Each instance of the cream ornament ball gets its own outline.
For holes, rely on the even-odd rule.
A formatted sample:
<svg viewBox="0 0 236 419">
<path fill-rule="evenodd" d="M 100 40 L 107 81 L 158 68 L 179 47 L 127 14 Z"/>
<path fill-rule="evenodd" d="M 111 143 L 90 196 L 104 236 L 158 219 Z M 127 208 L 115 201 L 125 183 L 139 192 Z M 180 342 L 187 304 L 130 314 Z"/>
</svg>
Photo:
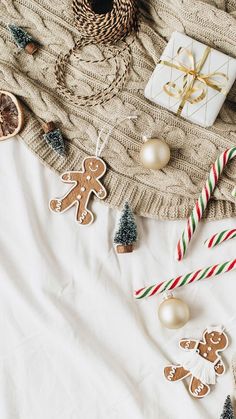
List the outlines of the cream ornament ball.
<svg viewBox="0 0 236 419">
<path fill-rule="evenodd" d="M 190 317 L 190 313 L 188 305 L 183 301 L 179 299 L 173 297 L 173 295 L 168 295 L 160 305 L 158 311 L 158 316 L 160 321 L 164 327 L 171 329 L 177 329 L 183 327 L 188 321 Z"/>
<path fill-rule="evenodd" d="M 142 145 L 140 153 L 140 159 L 144 167 L 148 169 L 159 170 L 164 168 L 168 163 L 170 159 L 170 149 L 168 145 L 163 141 L 159 139 L 155 138 L 148 139 L 144 137 L 144 139 L 145 143 Z"/>
</svg>

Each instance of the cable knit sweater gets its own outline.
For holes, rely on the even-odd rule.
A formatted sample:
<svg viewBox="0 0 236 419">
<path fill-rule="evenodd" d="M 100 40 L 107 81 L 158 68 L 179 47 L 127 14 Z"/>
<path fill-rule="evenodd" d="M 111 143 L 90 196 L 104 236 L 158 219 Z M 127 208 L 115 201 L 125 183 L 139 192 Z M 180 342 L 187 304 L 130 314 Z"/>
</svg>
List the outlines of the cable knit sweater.
<svg viewBox="0 0 236 419">
<path fill-rule="evenodd" d="M 114 130 L 102 156 L 108 165 L 108 171 L 104 178 L 104 183 L 108 191 L 107 204 L 113 207 L 121 207 L 127 200 L 137 214 L 162 219 L 176 219 L 188 216 L 208 175 L 211 165 L 223 150 L 236 144 L 236 90 L 234 85 L 213 128 L 205 129 L 192 124 L 149 102 L 143 95 L 144 88 L 172 32 L 177 30 L 236 58 L 236 0 L 155 0 L 143 1 L 140 32 L 131 44 L 132 58 L 132 67 L 125 87 L 106 103 L 92 107 L 80 107 L 70 102 L 57 92 L 54 68 L 57 55 L 61 52 L 65 53 L 72 47 L 80 35 L 74 25 L 71 0 L 54 1 L 48 0 L 0 0 L 0 89 L 7 90 L 19 96 L 25 105 L 26 121 L 20 137 L 40 159 L 57 173 L 61 173 L 66 170 L 79 170 L 85 156 L 94 154 L 98 132 L 105 124 L 112 125 L 116 117 L 137 113 L 139 119 L 125 122 Z M 100 91 L 117 76 L 114 60 L 105 61 L 99 64 L 88 64 L 81 60 L 92 59 L 96 60 L 107 57 L 107 47 L 92 45 L 83 49 L 67 68 L 67 83 L 77 94 L 88 95 Z M 236 162 L 232 162 L 226 169 L 205 214 L 208 219 L 216 219 L 236 215 L 236 204 L 230 193 L 236 183 Z M 161 138 L 167 142 L 171 149 L 171 161 L 163 171 L 151 171 L 144 168 L 139 161 L 139 153 L 143 135 Z M 54 120 L 61 129 L 67 141 L 67 159 L 61 159 L 43 140 L 41 121 Z M 42 46 L 33 57 L 15 46 L 7 29 L 8 23 L 14 23 L 26 29 Z M 118 63 L 122 71 L 122 58 Z"/>
</svg>

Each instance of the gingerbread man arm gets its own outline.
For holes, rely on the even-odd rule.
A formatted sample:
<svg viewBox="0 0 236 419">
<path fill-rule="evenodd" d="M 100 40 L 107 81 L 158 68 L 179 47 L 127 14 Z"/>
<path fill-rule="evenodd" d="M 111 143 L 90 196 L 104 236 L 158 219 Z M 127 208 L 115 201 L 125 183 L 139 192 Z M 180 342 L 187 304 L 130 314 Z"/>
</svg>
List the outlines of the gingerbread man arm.
<svg viewBox="0 0 236 419">
<path fill-rule="evenodd" d="M 81 177 L 81 172 L 73 171 L 69 171 L 71 172 L 66 172 L 61 175 L 61 180 L 65 183 L 70 183 L 79 182 L 79 181 Z"/>
<path fill-rule="evenodd" d="M 222 360 L 220 358 L 219 360 L 214 367 L 215 371 L 217 375 L 223 375 L 225 372 L 225 366 Z"/>
<path fill-rule="evenodd" d="M 93 179 L 92 185 L 92 189 L 94 193 L 98 198 L 103 199 L 106 197 L 107 193 L 105 188 L 102 184 L 98 179 Z"/>
<path fill-rule="evenodd" d="M 180 348 L 186 350 L 188 350 L 195 349 L 198 341 L 196 340 L 185 339 L 181 339 L 179 343 Z"/>
</svg>

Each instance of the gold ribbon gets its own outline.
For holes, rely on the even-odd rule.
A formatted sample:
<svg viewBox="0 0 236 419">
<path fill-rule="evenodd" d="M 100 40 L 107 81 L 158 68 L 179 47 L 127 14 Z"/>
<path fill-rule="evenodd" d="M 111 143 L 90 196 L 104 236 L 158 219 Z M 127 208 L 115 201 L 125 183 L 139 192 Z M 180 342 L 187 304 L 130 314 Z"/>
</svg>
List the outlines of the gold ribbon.
<svg viewBox="0 0 236 419">
<path fill-rule="evenodd" d="M 202 57 L 198 64 L 196 63 L 192 52 L 187 49 L 180 47 L 177 52 L 177 58 L 174 63 L 163 60 L 159 63 L 186 73 L 185 74 L 182 83 L 182 87 L 180 88 L 173 82 L 169 81 L 164 85 L 163 89 L 170 97 L 174 97 L 181 100 L 177 113 L 177 116 L 181 114 L 186 102 L 193 104 L 199 103 L 201 101 L 207 96 L 207 88 L 209 87 L 223 94 L 227 93 L 225 90 L 227 84 L 228 78 L 226 74 L 221 72 L 213 72 L 206 74 L 201 73 L 202 68 L 206 61 L 211 50 L 210 46 L 206 48 Z M 181 61 L 181 56 L 185 55 L 187 58 L 187 65 Z M 214 78 L 218 78 L 218 80 L 214 80 Z"/>
</svg>

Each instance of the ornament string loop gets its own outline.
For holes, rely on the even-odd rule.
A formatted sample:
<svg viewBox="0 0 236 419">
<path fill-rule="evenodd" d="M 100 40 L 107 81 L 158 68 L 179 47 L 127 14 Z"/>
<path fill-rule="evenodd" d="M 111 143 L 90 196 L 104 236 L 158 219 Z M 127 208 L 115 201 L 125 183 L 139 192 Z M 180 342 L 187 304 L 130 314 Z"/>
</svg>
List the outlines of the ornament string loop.
<svg viewBox="0 0 236 419">
<path fill-rule="evenodd" d="M 96 157 L 100 157 L 104 149 L 107 144 L 112 133 L 114 129 L 126 120 L 137 119 L 137 115 L 131 115 L 126 117 L 116 122 L 109 130 L 103 142 L 101 144 L 101 137 L 103 133 L 106 129 L 107 128 L 106 126 L 101 129 L 98 136 L 96 144 L 96 151 L 95 155 Z"/>
</svg>

